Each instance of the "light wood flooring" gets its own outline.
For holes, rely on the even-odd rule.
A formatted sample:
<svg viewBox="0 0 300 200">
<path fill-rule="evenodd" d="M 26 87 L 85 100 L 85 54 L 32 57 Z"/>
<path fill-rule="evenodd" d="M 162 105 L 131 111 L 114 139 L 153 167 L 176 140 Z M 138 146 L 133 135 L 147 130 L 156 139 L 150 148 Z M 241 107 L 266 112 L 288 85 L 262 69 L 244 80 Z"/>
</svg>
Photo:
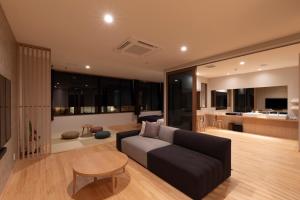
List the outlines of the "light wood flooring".
<svg viewBox="0 0 300 200">
<path fill-rule="evenodd" d="M 110 189 L 110 180 L 103 180 L 93 183 L 92 179 L 79 177 L 78 182 L 78 193 L 73 197 L 71 196 L 72 182 L 72 162 L 81 157 L 81 155 L 104 150 L 115 150 L 115 143 L 109 143 L 51 155 L 42 159 L 26 161 L 18 161 L 7 185 L 0 199 L 7 200 L 60 200 L 69 199 L 94 200 L 99 199 L 136 200 L 152 199 L 169 200 L 183 200 L 189 198 L 135 162 L 131 160 L 126 168 L 126 173 L 120 176 L 117 193 L 113 195 Z M 226 137 L 232 139 L 232 176 L 215 190 L 205 197 L 206 200 L 215 200 L 228 199 L 245 200 L 250 199 L 261 200 L 300 199 L 300 154 L 297 150 L 297 141 L 274 138 L 249 134 L 239 133 L 223 130 L 209 129 L 207 132 L 214 135 Z"/>
</svg>

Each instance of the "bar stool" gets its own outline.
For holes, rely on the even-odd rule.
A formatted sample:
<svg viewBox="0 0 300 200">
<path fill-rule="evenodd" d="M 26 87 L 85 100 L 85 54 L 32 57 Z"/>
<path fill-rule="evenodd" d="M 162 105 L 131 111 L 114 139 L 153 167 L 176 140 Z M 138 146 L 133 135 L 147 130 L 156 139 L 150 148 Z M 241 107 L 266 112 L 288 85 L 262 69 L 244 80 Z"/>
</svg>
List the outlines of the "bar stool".
<svg viewBox="0 0 300 200">
<path fill-rule="evenodd" d="M 218 120 L 216 121 L 217 125 L 216 127 L 219 129 L 222 129 L 223 127 L 223 120 L 218 119 Z"/>
<path fill-rule="evenodd" d="M 204 115 L 200 115 L 199 117 L 198 124 L 198 129 L 201 133 L 201 131 L 205 131 L 206 127 L 206 123 L 205 116 Z"/>
<path fill-rule="evenodd" d="M 217 115 L 215 115 L 213 121 L 213 127 L 220 129 L 224 128 L 223 127 L 223 121 L 224 120 L 218 119 Z"/>
</svg>

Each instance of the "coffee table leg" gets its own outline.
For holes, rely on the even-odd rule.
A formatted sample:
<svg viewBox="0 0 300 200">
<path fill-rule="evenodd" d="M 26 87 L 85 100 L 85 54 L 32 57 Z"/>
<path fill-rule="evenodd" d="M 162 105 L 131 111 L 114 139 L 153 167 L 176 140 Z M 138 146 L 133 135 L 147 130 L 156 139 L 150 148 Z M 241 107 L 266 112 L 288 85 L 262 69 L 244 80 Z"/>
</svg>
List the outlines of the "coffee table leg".
<svg viewBox="0 0 300 200">
<path fill-rule="evenodd" d="M 116 176 L 112 176 L 112 192 L 115 193 L 115 190 L 117 186 L 117 177 Z"/>
<path fill-rule="evenodd" d="M 77 179 L 76 175 L 77 176 L 75 172 L 73 172 L 73 195 L 75 195 L 76 189 L 76 177 Z"/>
</svg>

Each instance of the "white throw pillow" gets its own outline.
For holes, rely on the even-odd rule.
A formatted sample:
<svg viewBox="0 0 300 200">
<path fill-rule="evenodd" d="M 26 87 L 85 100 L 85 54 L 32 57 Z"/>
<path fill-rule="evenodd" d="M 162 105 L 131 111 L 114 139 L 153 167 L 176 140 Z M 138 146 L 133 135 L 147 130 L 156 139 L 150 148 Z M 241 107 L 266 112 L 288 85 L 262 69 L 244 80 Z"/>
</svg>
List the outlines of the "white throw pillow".
<svg viewBox="0 0 300 200">
<path fill-rule="evenodd" d="M 162 118 L 163 119 L 158 119 L 157 122 L 159 125 L 164 125 L 164 119 Z"/>
<path fill-rule="evenodd" d="M 141 130 L 139 134 L 140 136 L 144 136 L 143 135 L 145 131 L 146 123 L 145 121 L 142 121 L 142 125 Z"/>
</svg>

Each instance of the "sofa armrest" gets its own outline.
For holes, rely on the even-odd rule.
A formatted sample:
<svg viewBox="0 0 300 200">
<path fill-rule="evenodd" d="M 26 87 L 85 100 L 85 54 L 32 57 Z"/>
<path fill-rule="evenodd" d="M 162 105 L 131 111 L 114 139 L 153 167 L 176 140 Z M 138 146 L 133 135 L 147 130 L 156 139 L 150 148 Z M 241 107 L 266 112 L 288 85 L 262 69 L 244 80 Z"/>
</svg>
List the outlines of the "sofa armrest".
<svg viewBox="0 0 300 200">
<path fill-rule="evenodd" d="M 124 138 L 138 135 L 140 132 L 140 130 L 131 130 L 133 131 L 120 132 L 116 134 L 116 146 L 119 151 L 121 151 L 121 142 L 123 138 L 124 140 Z"/>
<path fill-rule="evenodd" d="M 219 160 L 223 163 L 224 173 L 224 180 L 230 176 L 231 174 L 231 141 L 230 139 L 214 136 L 202 133 L 196 133 L 191 131 L 181 130 L 176 130 L 174 134 L 174 144 L 205 154 Z"/>
</svg>

